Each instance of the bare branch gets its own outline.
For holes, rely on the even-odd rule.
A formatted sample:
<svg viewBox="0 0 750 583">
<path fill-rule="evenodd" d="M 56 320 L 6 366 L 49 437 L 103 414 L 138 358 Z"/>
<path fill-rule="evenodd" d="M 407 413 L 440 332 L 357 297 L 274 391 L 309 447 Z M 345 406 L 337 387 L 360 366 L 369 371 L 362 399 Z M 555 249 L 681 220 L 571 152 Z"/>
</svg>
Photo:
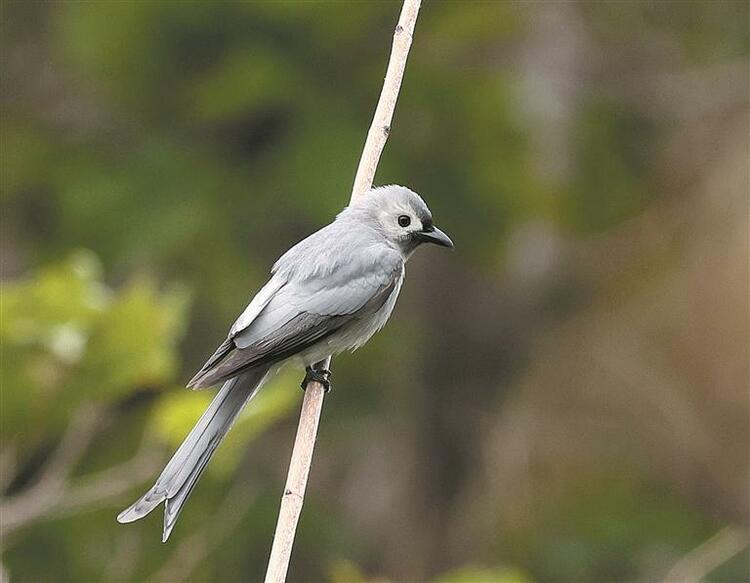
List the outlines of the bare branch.
<svg viewBox="0 0 750 583">
<path fill-rule="evenodd" d="M 43 517 L 65 515 L 84 507 L 88 508 L 118 496 L 149 477 L 153 472 L 158 462 L 157 452 L 144 441 L 139 450 L 131 459 L 117 466 L 87 476 L 70 483 L 69 477 L 96 433 L 99 415 L 94 407 L 88 407 L 77 412 L 66 434 L 36 483 L 22 492 L 0 502 L 1 529 L 3 537 Z"/>
<path fill-rule="evenodd" d="M 664 583 L 698 583 L 704 580 L 707 575 L 724 563 L 750 546 L 750 536 L 747 531 L 738 527 L 726 527 L 685 555 L 673 566 L 664 579 Z"/>
<path fill-rule="evenodd" d="M 91 442 L 100 424 L 103 412 L 101 408 L 93 405 L 84 405 L 74 413 L 73 418 L 59 445 L 45 467 L 38 483 L 59 483 L 65 480 L 75 468 Z"/>
<path fill-rule="evenodd" d="M 92 509 L 96 505 L 117 498 L 131 489 L 136 485 L 150 478 L 161 462 L 161 456 L 156 448 L 142 446 L 140 450 L 129 460 L 113 467 L 82 478 L 68 488 L 50 513 L 56 516 L 74 513 L 82 508 Z"/>
<path fill-rule="evenodd" d="M 311 381 L 307 386 L 302 408 L 277 524 L 265 579 L 265 583 L 283 583 L 286 579 L 296 530 L 303 504 L 325 392 L 323 384 Z M 420 6 L 422 0 L 404 0 L 398 23 L 395 30 L 389 63 L 378 103 L 358 167 L 351 195 L 351 201 L 362 195 L 371 188 L 379 160 L 389 133 Z M 324 361 L 324 368 L 330 368 L 330 357 Z"/>
<path fill-rule="evenodd" d="M 265 579 L 266 583 L 285 581 L 297 526 L 302 508 L 325 391 L 321 384 L 312 382 L 307 384 L 286 483 L 282 499 L 267 572 Z"/>
<path fill-rule="evenodd" d="M 22 492 L 2 501 L 0 505 L 0 526 L 3 536 L 26 523 L 36 519 L 50 510 L 62 496 L 67 479 L 73 471 L 93 439 L 100 420 L 100 409 L 87 404 L 76 411 L 64 435 L 34 484 Z"/>
<path fill-rule="evenodd" d="M 405 0 L 400 15 L 394 34 L 390 58 L 383 86 L 358 167 L 351 195 L 351 201 L 366 193 L 372 186 L 380 157 L 390 132 L 392 120 L 402 81 L 408 55 L 412 42 L 414 29 L 422 0 Z"/>
</svg>

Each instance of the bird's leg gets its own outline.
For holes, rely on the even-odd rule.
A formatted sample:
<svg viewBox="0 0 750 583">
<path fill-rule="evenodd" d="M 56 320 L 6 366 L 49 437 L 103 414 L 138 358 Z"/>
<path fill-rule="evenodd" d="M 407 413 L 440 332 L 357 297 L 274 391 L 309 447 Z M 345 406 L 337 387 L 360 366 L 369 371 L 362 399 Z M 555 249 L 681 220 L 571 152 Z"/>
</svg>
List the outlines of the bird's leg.
<svg viewBox="0 0 750 583">
<path fill-rule="evenodd" d="M 332 374 L 330 370 L 323 368 L 315 368 L 307 366 L 306 369 L 306 373 L 301 385 L 302 390 L 306 390 L 307 385 L 311 380 L 320 383 L 324 388 L 326 394 L 331 390 L 331 385 L 330 378 Z"/>
</svg>

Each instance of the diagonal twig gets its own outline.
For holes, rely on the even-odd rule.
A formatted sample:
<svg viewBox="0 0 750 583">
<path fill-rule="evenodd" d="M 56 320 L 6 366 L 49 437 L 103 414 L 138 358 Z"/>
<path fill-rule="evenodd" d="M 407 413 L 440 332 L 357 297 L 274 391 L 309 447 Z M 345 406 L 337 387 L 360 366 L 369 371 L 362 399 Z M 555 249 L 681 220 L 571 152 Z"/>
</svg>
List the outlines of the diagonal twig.
<svg viewBox="0 0 750 583">
<path fill-rule="evenodd" d="M 100 410 L 92 405 L 84 405 L 75 412 L 68 428 L 34 484 L 20 493 L 8 498 L 0 500 L 0 513 L 2 517 L 0 528 L 4 536 L 19 526 L 37 519 L 55 505 L 62 495 L 68 479 L 95 436 L 100 419 Z"/>
<path fill-rule="evenodd" d="M 144 441 L 139 450 L 131 459 L 119 465 L 73 480 L 69 477 L 96 435 L 96 430 L 101 422 L 101 408 L 85 406 L 76 412 L 70 426 L 35 484 L 16 495 L 0 500 L 0 532 L 3 537 L 40 519 L 51 516 L 63 516 L 107 501 L 130 489 L 135 484 L 149 477 L 158 462 L 155 450 Z"/>
<path fill-rule="evenodd" d="M 265 583 L 283 583 L 286 579 L 296 530 L 302 508 L 325 392 L 322 383 L 308 382 L 305 392 L 296 436 L 265 579 Z M 361 196 L 371 188 L 378 163 L 390 130 L 391 123 L 402 80 L 420 6 L 422 0 L 404 0 L 394 35 L 390 58 L 383 86 L 358 167 L 351 195 L 351 201 Z M 325 369 L 330 368 L 330 356 L 324 361 Z"/>
<path fill-rule="evenodd" d="M 681 558 L 670 570 L 664 579 L 664 583 L 698 583 L 704 580 L 707 575 L 724 563 L 750 546 L 750 536 L 746 530 L 741 527 L 727 526 Z"/>
</svg>

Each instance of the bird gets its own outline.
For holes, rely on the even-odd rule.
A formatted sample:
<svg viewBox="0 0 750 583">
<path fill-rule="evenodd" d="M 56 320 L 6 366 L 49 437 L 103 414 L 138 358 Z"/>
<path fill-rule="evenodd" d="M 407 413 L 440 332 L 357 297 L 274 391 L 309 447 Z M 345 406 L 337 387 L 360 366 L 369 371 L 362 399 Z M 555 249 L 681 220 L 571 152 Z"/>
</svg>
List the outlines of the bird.
<svg viewBox="0 0 750 583">
<path fill-rule="evenodd" d="M 162 543 L 167 541 L 188 498 L 216 449 L 243 408 L 259 390 L 267 379 L 287 362 L 305 367 L 303 390 L 309 381 L 317 381 L 330 391 L 330 371 L 321 363 L 329 356 L 359 348 L 387 323 L 404 281 L 406 261 L 422 243 L 454 248 L 451 238 L 435 226 L 428 206 L 417 193 L 404 186 L 388 185 L 375 188 L 356 198 L 330 223 L 293 246 L 276 261 L 267 281 L 232 325 L 226 338 L 187 384 L 188 388 L 201 389 L 221 384 L 221 388 L 148 492 L 117 516 L 118 523 L 128 523 L 141 519 L 161 504 L 165 504 Z"/>
</svg>

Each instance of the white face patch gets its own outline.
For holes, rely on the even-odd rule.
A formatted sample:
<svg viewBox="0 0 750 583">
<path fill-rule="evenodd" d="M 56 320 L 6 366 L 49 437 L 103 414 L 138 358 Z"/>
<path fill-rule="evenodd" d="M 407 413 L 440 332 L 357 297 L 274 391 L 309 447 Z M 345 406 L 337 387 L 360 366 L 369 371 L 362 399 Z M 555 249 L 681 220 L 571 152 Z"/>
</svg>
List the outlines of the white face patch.
<svg viewBox="0 0 750 583">
<path fill-rule="evenodd" d="M 386 237 L 390 240 L 402 246 L 412 238 L 412 233 L 422 230 L 422 223 L 417 214 L 416 209 L 402 201 L 397 201 L 389 201 L 379 213 L 378 217 Z M 408 225 L 402 225 L 402 224 L 408 220 Z"/>
<path fill-rule="evenodd" d="M 363 196 L 354 204 L 366 211 L 372 219 L 377 221 L 379 229 L 385 238 L 407 255 L 417 246 L 415 234 L 431 224 L 431 215 L 427 206 L 418 194 L 405 187 L 394 185 L 375 188 Z M 402 224 L 399 224 L 399 218 L 402 218 Z M 408 216 L 408 225 L 405 224 Z"/>
</svg>

